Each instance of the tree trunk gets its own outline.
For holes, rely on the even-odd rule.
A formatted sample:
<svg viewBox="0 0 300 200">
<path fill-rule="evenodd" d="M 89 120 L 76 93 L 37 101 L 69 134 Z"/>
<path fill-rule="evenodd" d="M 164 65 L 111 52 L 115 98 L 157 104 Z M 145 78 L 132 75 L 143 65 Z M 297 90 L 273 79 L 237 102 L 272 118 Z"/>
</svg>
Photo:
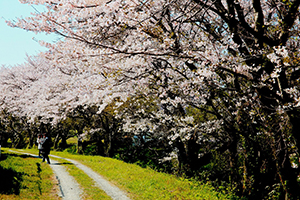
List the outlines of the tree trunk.
<svg viewBox="0 0 300 200">
<path fill-rule="evenodd" d="M 109 131 L 108 143 L 107 156 L 109 157 L 113 157 L 114 155 L 113 139 L 113 135 L 115 135 L 111 132 L 113 131 Z"/>
<path fill-rule="evenodd" d="M 30 129 L 27 129 L 29 137 L 29 147 L 32 148 L 34 146 L 35 142 L 35 138 L 36 138 L 34 134 L 33 135 Z"/>
<path fill-rule="evenodd" d="M 198 157 L 199 151 L 201 147 L 197 142 L 197 137 L 193 135 L 188 142 L 187 149 L 187 161 L 190 167 L 190 170 L 192 174 L 198 170 L 200 166 L 198 164 L 197 160 L 199 159 Z"/>
<path fill-rule="evenodd" d="M 54 145 L 53 145 L 55 150 L 56 149 L 58 148 L 58 145 L 60 137 L 59 135 L 61 134 L 58 133 L 55 138 L 54 141 Z"/>
<path fill-rule="evenodd" d="M 78 154 L 82 154 L 82 150 L 81 149 L 82 145 L 82 141 L 81 134 L 82 136 L 82 131 L 78 131 L 77 138 L 78 138 L 77 143 L 77 152 Z"/>
</svg>

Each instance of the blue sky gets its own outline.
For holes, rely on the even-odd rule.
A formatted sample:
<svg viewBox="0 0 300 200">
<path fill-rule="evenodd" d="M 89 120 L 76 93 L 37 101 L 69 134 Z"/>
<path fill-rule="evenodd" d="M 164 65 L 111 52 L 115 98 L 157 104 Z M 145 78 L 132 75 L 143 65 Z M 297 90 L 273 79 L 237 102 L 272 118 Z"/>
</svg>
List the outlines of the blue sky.
<svg viewBox="0 0 300 200">
<path fill-rule="evenodd" d="M 0 65 L 11 66 L 24 63 L 26 58 L 26 54 L 31 55 L 35 55 L 42 51 L 46 51 L 47 49 L 39 45 L 33 38 L 37 40 L 44 40 L 48 42 L 57 40 L 58 36 L 54 35 L 37 34 L 30 32 L 17 28 L 12 28 L 6 25 L 5 20 L 13 20 L 17 17 L 25 17 L 30 16 L 30 13 L 35 11 L 31 6 L 26 4 L 22 4 L 17 0 L 0 0 Z M 37 8 L 40 10 L 44 8 L 35 6 Z"/>
</svg>

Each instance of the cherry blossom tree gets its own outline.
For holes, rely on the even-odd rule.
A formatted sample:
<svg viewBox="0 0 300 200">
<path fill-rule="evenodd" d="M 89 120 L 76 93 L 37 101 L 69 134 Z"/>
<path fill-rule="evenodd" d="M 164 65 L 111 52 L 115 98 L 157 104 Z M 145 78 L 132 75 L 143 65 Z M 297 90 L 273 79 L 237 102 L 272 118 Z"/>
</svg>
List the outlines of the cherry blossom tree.
<svg viewBox="0 0 300 200">
<path fill-rule="evenodd" d="M 117 114 L 125 118 L 124 129 L 139 133 L 145 131 L 156 137 L 168 138 L 170 145 L 174 145 L 178 160 L 193 173 L 211 161 L 213 157 L 213 150 L 227 157 L 227 169 L 225 178 L 234 182 L 241 195 L 247 195 L 253 198 L 263 198 L 276 189 L 283 191 L 292 198 L 300 197 L 297 179 L 299 173 L 298 168 L 293 168 L 291 162 L 292 156 L 299 158 L 299 107 L 299 1 L 247 0 L 234 1 L 230 0 L 192 0 L 188 1 L 176 0 L 153 0 L 145 1 L 133 0 L 123 1 L 119 0 L 109 1 L 83 0 L 72 1 L 62 0 L 21 0 L 22 3 L 45 5 L 46 11 L 33 13 L 32 17 L 9 22 L 10 26 L 17 27 L 36 32 L 53 32 L 65 37 L 55 44 L 40 42 L 50 50 L 40 55 L 40 60 L 29 62 L 30 68 L 6 69 L 4 89 L 5 93 L 1 98 L 2 106 L 21 115 L 27 114 L 31 116 L 60 117 L 77 106 L 96 104 L 99 108 L 98 114 L 117 97 L 122 97 L 119 106 L 129 98 L 142 97 L 148 102 L 142 106 L 140 101 L 132 102 L 140 104 L 130 111 L 129 107 Z M 208 116 L 198 119 L 193 109 Z"/>
</svg>

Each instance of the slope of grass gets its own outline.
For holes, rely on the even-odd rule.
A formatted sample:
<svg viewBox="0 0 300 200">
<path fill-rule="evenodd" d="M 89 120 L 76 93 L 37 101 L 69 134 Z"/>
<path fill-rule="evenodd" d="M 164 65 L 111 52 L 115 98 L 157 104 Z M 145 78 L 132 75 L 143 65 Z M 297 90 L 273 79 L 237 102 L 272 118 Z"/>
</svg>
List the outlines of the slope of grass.
<svg viewBox="0 0 300 200">
<path fill-rule="evenodd" d="M 52 150 L 51 154 L 76 160 L 89 167 L 128 193 L 131 199 L 142 200 L 153 200 L 186 199 L 195 200 L 201 199 L 205 200 L 222 199 L 234 199 L 229 195 L 224 193 L 217 192 L 209 185 L 194 181 L 180 178 L 164 173 L 160 173 L 148 168 L 142 168 L 138 165 L 125 163 L 121 161 L 114 159 L 97 156 L 93 156 L 75 155 L 64 152 L 53 152 Z M 37 153 L 36 149 L 26 150 L 27 152 Z"/>
<path fill-rule="evenodd" d="M 19 154 L 15 154 L 7 151 L 2 148 L 2 154 L 0 160 L 0 199 L 3 200 L 10 199 L 8 200 L 21 199 L 32 199 L 51 200 L 55 200 L 59 199 L 57 191 L 57 181 L 53 175 L 51 168 L 47 164 L 43 163 L 40 164 L 37 159 L 25 155 Z"/>
</svg>

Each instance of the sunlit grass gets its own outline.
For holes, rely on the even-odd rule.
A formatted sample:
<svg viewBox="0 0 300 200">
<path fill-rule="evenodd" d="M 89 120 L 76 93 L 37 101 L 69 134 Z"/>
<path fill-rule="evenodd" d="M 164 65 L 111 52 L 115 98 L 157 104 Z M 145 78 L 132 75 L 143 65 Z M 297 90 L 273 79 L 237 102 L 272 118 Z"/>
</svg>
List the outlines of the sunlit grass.
<svg viewBox="0 0 300 200">
<path fill-rule="evenodd" d="M 2 148 L 2 154 L 0 160 L 0 200 L 29 199 L 56 200 L 59 199 L 58 192 L 57 181 L 53 175 L 51 168 L 45 163 L 40 164 L 38 160 L 32 157 L 20 154 L 16 154 L 8 151 L 4 148 Z"/>
<path fill-rule="evenodd" d="M 142 200 L 163 199 L 229 199 L 229 197 L 224 194 L 216 193 L 212 187 L 198 182 L 180 178 L 167 174 L 157 172 L 151 169 L 142 168 L 134 164 L 128 164 L 118 160 L 114 159 L 97 156 L 91 156 L 73 155 L 63 152 L 53 152 L 53 154 L 77 160 L 91 168 L 130 194 L 132 199 Z"/>
<path fill-rule="evenodd" d="M 89 167 L 123 190 L 126 191 L 131 199 L 142 200 L 174 200 L 197 200 L 232 199 L 229 195 L 215 191 L 214 188 L 209 185 L 196 181 L 181 178 L 171 175 L 163 173 L 160 173 L 148 168 L 142 168 L 139 166 L 134 164 L 130 164 L 114 159 L 104 157 L 96 156 L 73 155 L 66 152 L 58 152 L 52 151 L 51 154 L 76 160 Z M 71 174 L 75 176 L 76 180 L 85 187 L 85 191 L 89 187 L 91 187 L 91 191 L 87 193 L 94 193 L 91 185 L 92 181 L 86 176 L 76 177 L 79 172 L 74 165 L 68 165 Z M 35 149 L 25 150 L 29 152 L 38 153 Z M 91 196 L 87 199 L 103 199 L 99 197 L 96 198 Z M 86 181 L 90 183 L 83 183 Z"/>
<path fill-rule="evenodd" d="M 75 159 L 76 159 L 96 171 L 121 188 L 132 194 L 133 199 L 143 200 L 158 199 L 156 200 L 171 199 L 229 199 L 226 195 L 215 192 L 213 188 L 207 185 L 185 179 L 181 179 L 171 175 L 163 173 L 159 173 L 151 169 L 142 168 L 134 164 L 129 164 L 113 159 L 94 156 L 74 156 L 69 157 Z M 63 154 L 60 156 L 68 156 Z"/>
<path fill-rule="evenodd" d="M 94 180 L 87 175 L 81 170 L 79 169 L 70 162 L 66 160 L 62 159 L 55 158 L 55 160 L 61 163 L 63 163 L 70 175 L 72 175 L 81 187 L 83 191 L 83 199 L 87 200 L 92 199 L 90 200 L 96 199 L 107 200 L 111 200 L 111 199 L 104 191 L 100 189 L 94 184 Z"/>
<path fill-rule="evenodd" d="M 73 145 L 71 144 L 77 144 L 78 140 L 77 142 L 77 137 L 72 137 L 67 139 L 67 144 Z"/>
</svg>

